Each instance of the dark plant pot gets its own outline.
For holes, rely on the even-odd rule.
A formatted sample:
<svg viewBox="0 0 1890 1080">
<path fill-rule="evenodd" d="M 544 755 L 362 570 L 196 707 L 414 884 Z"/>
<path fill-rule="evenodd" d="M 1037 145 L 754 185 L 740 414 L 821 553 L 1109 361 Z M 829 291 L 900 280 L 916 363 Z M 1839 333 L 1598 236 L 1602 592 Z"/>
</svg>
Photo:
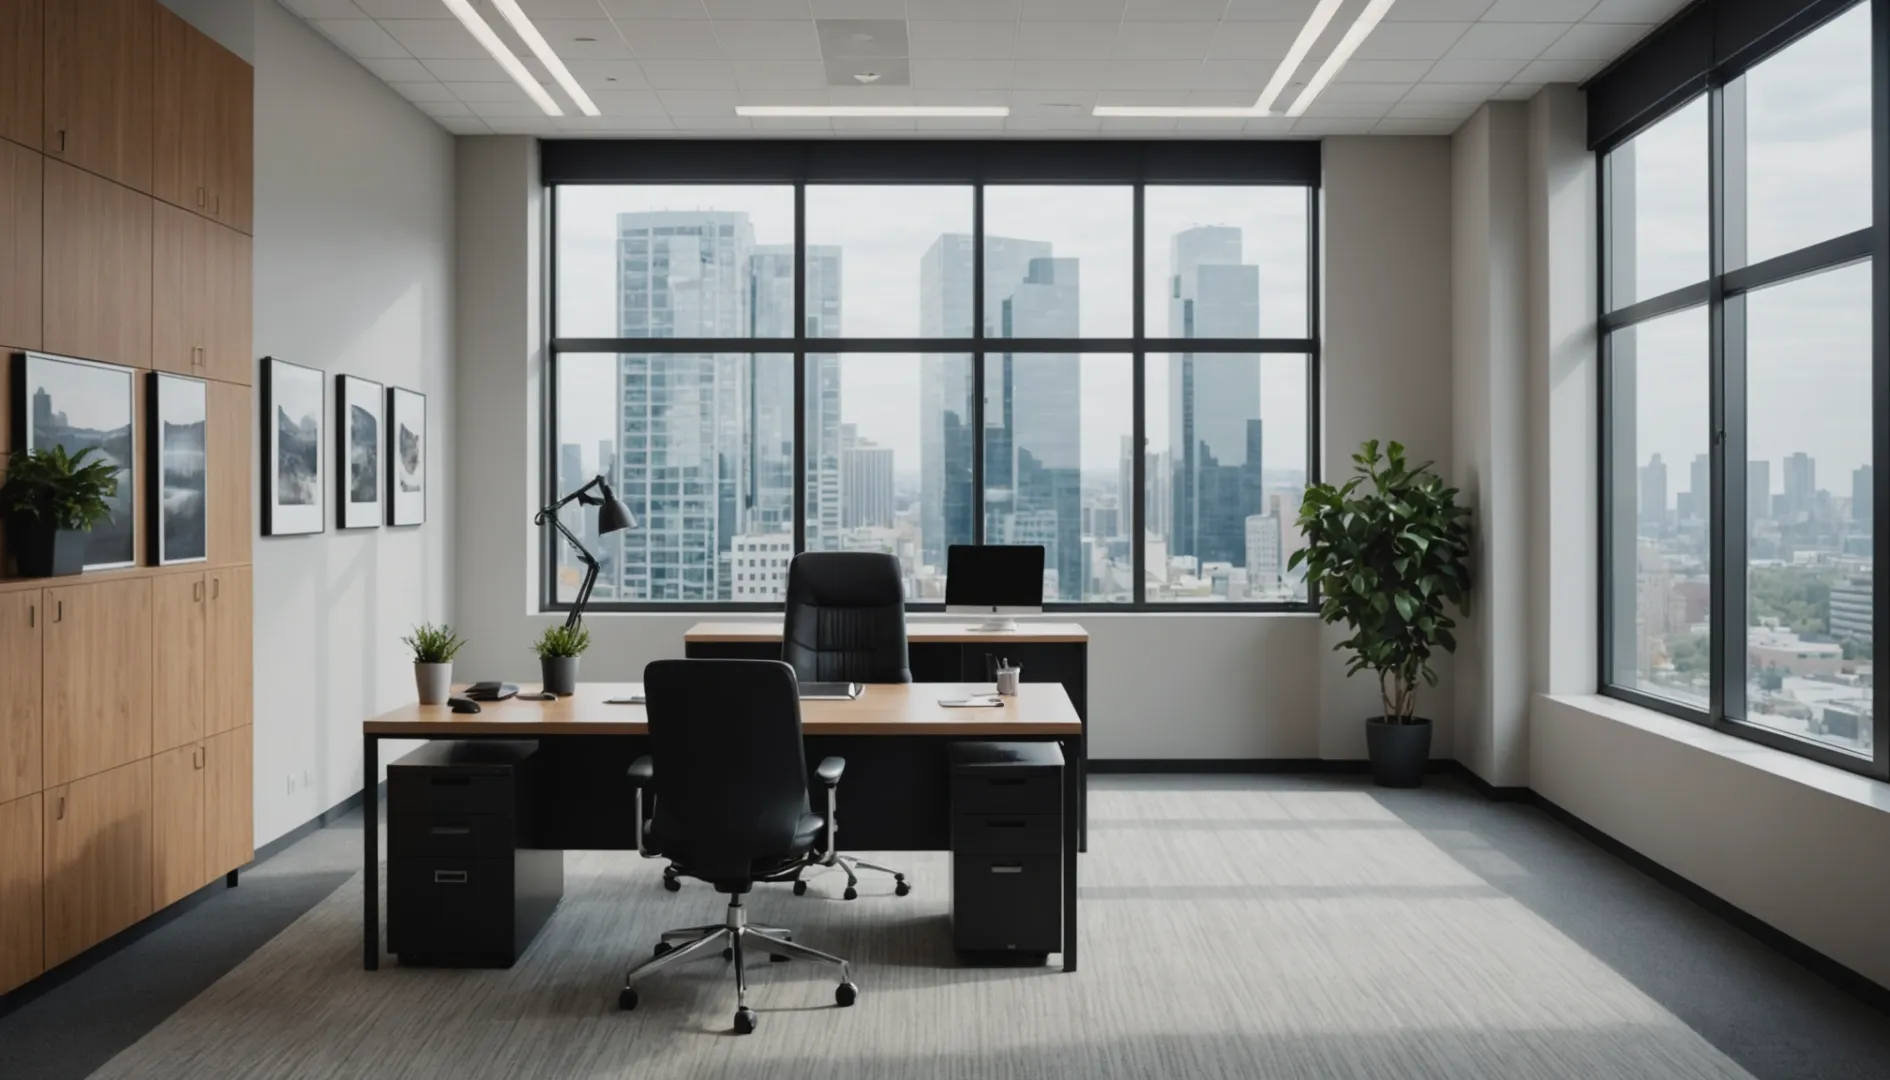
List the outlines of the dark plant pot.
<svg viewBox="0 0 1890 1080">
<path fill-rule="evenodd" d="M 570 696 L 575 693 L 580 657 L 556 657 L 554 658 L 541 658 L 542 678 L 544 691 L 561 696 Z"/>
<path fill-rule="evenodd" d="M 82 572 L 90 532 L 50 528 L 31 519 L 15 519 L 9 523 L 7 535 L 8 545 L 16 561 L 18 574 L 23 577 L 46 577 L 76 575 Z"/>
<path fill-rule="evenodd" d="M 1377 717 L 1367 720 L 1368 753 L 1374 782 L 1380 786 L 1399 788 L 1412 788 L 1420 785 L 1429 757 L 1433 724 L 1427 719 L 1417 719 L 1409 723 L 1394 724 Z"/>
</svg>

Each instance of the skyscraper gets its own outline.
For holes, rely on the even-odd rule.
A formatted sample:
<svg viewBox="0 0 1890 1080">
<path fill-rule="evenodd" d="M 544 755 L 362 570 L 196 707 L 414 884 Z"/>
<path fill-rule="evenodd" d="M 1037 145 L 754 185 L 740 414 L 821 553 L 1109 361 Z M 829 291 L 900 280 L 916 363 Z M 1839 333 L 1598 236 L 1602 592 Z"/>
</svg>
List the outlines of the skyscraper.
<svg viewBox="0 0 1890 1080">
<path fill-rule="evenodd" d="M 1874 534 L 1874 466 L 1867 464 L 1853 470 L 1851 505 L 1850 513 L 1853 524 L 1867 534 Z"/>
<path fill-rule="evenodd" d="M 1665 531 L 1668 505 L 1667 490 L 1667 467 L 1660 454 L 1655 453 L 1640 471 L 1640 520 L 1641 534 L 1647 536 L 1657 536 Z"/>
<path fill-rule="evenodd" d="M 1798 520 L 1810 517 L 1816 491 L 1815 460 L 1803 452 L 1796 452 L 1785 458 L 1783 465 L 1784 502 L 1785 516 L 1790 520 Z"/>
<path fill-rule="evenodd" d="M 1246 556 L 1245 521 L 1261 512 L 1262 472 L 1259 366 L 1253 354 L 1180 352 L 1169 358 L 1169 413 L 1171 488 L 1170 555 L 1195 557 L 1200 562 L 1243 563 Z M 1221 226 L 1203 226 L 1178 232 L 1170 242 L 1169 331 L 1187 338 L 1253 338 L 1259 335 L 1258 267 L 1241 262 L 1242 230 Z"/>
<path fill-rule="evenodd" d="M 1043 544 L 1047 577 L 1055 575 L 1055 598 L 1080 600 L 1086 580 L 1081 540 L 1080 423 L 1080 358 L 1074 354 L 987 354 L 984 436 L 986 539 L 994 543 Z M 997 328 L 1003 337 L 1075 337 L 1078 331 L 1078 260 L 1045 255 L 1026 262 L 1021 279 L 997 283 Z"/>
<path fill-rule="evenodd" d="M 1278 587 L 1284 567 L 1283 540 L 1281 520 L 1273 514 L 1250 515 L 1245 522 L 1245 562 L 1250 594 L 1262 597 L 1266 590 Z"/>
<path fill-rule="evenodd" d="M 971 400 L 974 384 L 971 355 L 958 353 L 921 355 L 920 556 L 923 563 L 943 570 L 949 545 L 971 543 L 973 536 Z M 973 242 L 968 234 L 942 234 L 921 259 L 921 335 L 926 337 L 969 336 L 973 327 L 972 272 Z"/>
<path fill-rule="evenodd" d="M 1690 465 L 1689 490 L 1677 498 L 1679 519 L 1684 523 L 1689 521 L 1700 522 L 1708 518 L 1711 505 L 1710 486 L 1710 456 L 1706 454 L 1697 454 Z"/>
<path fill-rule="evenodd" d="M 841 458 L 842 526 L 849 529 L 864 527 L 892 528 L 895 514 L 893 473 L 894 453 L 893 448 L 877 446 L 872 440 L 858 438 L 853 430 L 854 425 L 842 425 Z"/>
<path fill-rule="evenodd" d="M 1770 461 L 1750 460 L 1747 466 L 1747 498 L 1746 515 L 1749 532 L 1754 523 L 1760 520 L 1770 520 L 1772 516 L 1770 473 Z"/>
<path fill-rule="evenodd" d="M 804 433 L 808 491 L 805 549 L 811 551 L 840 550 L 843 508 L 841 469 L 841 361 L 836 353 L 808 353 L 806 362 L 808 416 Z M 830 245 L 809 245 L 806 250 L 807 336 L 811 338 L 835 338 L 841 336 L 841 248 Z"/>
</svg>

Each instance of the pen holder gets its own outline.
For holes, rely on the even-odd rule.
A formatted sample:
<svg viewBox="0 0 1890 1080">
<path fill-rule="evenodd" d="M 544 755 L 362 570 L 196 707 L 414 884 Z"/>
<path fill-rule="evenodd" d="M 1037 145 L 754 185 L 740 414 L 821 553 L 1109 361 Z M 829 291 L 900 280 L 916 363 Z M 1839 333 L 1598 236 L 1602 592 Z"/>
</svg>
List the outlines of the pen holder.
<svg viewBox="0 0 1890 1080">
<path fill-rule="evenodd" d="M 1021 671 L 1020 667 L 1011 667 L 1001 667 L 996 670 L 995 677 L 996 691 L 999 695 L 1016 697 L 1021 679 Z"/>
</svg>

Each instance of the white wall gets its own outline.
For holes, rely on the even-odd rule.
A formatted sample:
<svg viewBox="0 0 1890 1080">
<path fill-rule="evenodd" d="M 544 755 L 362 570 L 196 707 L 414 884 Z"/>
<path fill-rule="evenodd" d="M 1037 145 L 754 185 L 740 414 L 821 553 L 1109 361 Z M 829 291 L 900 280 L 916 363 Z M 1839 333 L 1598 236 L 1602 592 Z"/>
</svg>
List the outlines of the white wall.
<svg viewBox="0 0 1890 1080">
<path fill-rule="evenodd" d="M 454 525 L 452 259 L 454 247 L 453 137 L 271 0 L 258 0 L 254 9 L 255 116 L 254 353 L 417 390 L 428 396 L 428 524 L 415 528 L 338 531 L 330 491 L 328 532 L 307 537 L 259 538 L 254 543 L 256 842 L 264 844 L 362 789 L 360 720 L 412 698 L 414 685 L 397 639 L 415 622 L 450 616 Z"/>
<path fill-rule="evenodd" d="M 460 511 L 457 616 L 471 643 L 460 664 L 461 676 L 536 680 L 536 664 L 526 645 L 554 617 L 535 614 L 536 537 L 528 516 L 546 499 L 537 474 L 542 344 L 538 323 L 541 218 L 535 143 L 522 137 L 461 138 L 458 164 L 460 399 Z M 1347 138 L 1327 141 L 1323 408 L 1326 458 L 1348 468 L 1351 448 L 1368 436 L 1400 439 L 1449 468 L 1450 282 L 1434 268 L 1449 246 L 1450 158 L 1446 139 Z M 1091 635 L 1091 753 L 1098 758 L 1362 758 L 1363 720 L 1377 708 L 1375 686 L 1344 679 L 1342 657 L 1327 651 L 1336 634 L 1307 615 L 1082 615 Z M 587 678 L 635 680 L 651 659 L 682 655 L 682 633 L 702 615 L 591 615 L 586 621 L 596 641 L 584 664 Z M 1425 700 L 1425 711 L 1440 720 L 1439 756 L 1448 756 L 1452 699 L 1446 664 L 1445 684 Z"/>
</svg>

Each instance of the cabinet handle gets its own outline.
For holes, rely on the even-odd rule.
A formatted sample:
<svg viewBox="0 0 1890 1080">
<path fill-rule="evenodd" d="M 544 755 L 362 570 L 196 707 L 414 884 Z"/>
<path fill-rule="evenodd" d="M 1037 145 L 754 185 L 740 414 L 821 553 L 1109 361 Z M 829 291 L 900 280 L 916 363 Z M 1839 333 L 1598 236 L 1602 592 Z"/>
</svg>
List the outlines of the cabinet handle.
<svg viewBox="0 0 1890 1080">
<path fill-rule="evenodd" d="M 1013 875 L 1023 873 L 1023 868 L 1021 864 L 995 864 L 990 867 L 991 874 L 1009 874 Z"/>
<path fill-rule="evenodd" d="M 220 215 L 221 211 L 221 197 L 218 193 L 214 198 L 214 208 L 213 213 Z"/>
<path fill-rule="evenodd" d="M 193 600 L 200 603 L 204 598 L 204 584 L 201 580 L 193 584 Z"/>
<path fill-rule="evenodd" d="M 200 186 L 197 190 L 197 205 L 200 209 L 205 206 L 206 196 L 206 189 Z"/>
<path fill-rule="evenodd" d="M 29 604 L 29 629 L 36 628 L 36 605 Z"/>
<path fill-rule="evenodd" d="M 56 601 L 55 623 L 63 622 L 63 600 Z"/>
<path fill-rule="evenodd" d="M 55 816 L 55 820 L 63 820 L 65 816 L 66 804 L 66 796 L 60 795 L 57 800 Z"/>
<path fill-rule="evenodd" d="M 204 764 L 203 757 L 203 747 L 199 746 L 193 749 L 193 768 L 201 770 Z"/>
<path fill-rule="evenodd" d="M 212 599 L 220 598 L 220 578 L 211 579 L 211 595 Z"/>
<path fill-rule="evenodd" d="M 468 879 L 468 872 L 464 870 L 435 870 L 433 877 L 434 883 L 445 884 L 465 884 Z"/>
<path fill-rule="evenodd" d="M 56 133 L 58 144 L 58 149 L 61 153 L 65 152 L 66 144 L 66 129 L 58 129 Z"/>
</svg>

